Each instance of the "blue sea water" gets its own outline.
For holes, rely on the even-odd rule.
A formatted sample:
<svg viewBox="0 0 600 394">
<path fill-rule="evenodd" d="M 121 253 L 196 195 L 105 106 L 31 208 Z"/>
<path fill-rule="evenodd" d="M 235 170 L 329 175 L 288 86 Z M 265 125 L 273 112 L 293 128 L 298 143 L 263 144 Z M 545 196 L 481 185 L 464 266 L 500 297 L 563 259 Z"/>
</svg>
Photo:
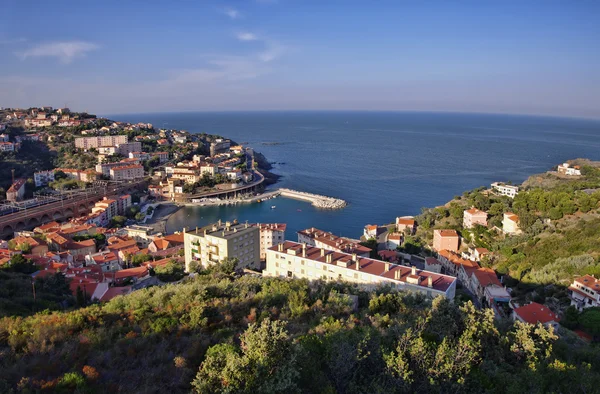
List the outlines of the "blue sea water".
<svg viewBox="0 0 600 394">
<path fill-rule="evenodd" d="M 600 161 L 600 121 L 583 119 L 481 114 L 387 112 L 287 112 L 158 113 L 149 114 L 109 115 L 111 119 L 133 122 L 150 122 L 155 126 L 221 135 L 246 144 L 263 153 L 271 162 L 284 163 L 274 165 L 274 172 L 282 176 L 279 186 L 341 198 L 351 203 L 347 208 L 337 211 L 323 211 L 315 209 L 307 203 L 279 198 L 266 203 L 233 206 L 185 208 L 171 217 L 167 224 L 168 231 L 204 225 L 219 219 L 258 222 L 288 222 L 287 238 L 296 240 L 295 231 L 312 226 L 350 237 L 360 237 L 364 225 L 390 223 L 397 216 L 418 214 L 422 208 L 440 205 L 466 190 L 499 181 L 523 182 L 530 174 L 543 172 L 566 160 L 582 157 Z"/>
</svg>

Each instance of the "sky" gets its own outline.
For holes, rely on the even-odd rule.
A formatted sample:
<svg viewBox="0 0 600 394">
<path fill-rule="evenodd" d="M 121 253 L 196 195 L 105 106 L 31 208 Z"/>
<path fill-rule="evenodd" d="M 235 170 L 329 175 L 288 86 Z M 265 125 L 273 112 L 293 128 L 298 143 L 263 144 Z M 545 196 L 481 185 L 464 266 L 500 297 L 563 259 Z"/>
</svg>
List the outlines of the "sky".
<svg viewBox="0 0 600 394">
<path fill-rule="evenodd" d="M 266 0 L 88 1 L 57 0 L 51 3 L 38 1 L 2 0 L 0 32 L 0 107 L 54 106 L 100 114 L 190 111 L 265 110 L 379 110 L 514 113 L 600 118 L 600 2 L 595 0 L 445 1 Z"/>
</svg>

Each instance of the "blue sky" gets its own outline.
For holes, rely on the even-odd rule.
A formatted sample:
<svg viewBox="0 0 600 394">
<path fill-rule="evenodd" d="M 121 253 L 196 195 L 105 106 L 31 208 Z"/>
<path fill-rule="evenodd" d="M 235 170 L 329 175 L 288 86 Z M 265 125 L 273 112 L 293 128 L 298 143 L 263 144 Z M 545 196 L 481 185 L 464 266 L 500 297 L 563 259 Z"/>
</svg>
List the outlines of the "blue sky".
<svg viewBox="0 0 600 394">
<path fill-rule="evenodd" d="M 600 117 L 600 2 L 596 1 L 382 1 L 325 0 L 169 1 L 80 1 L 58 0 L 52 3 L 16 0 L 3 0 L 0 30 L 0 106 L 67 105 L 73 109 L 101 113 L 176 111 L 326 109 L 405 110 L 524 113 L 593 117 Z"/>
</svg>

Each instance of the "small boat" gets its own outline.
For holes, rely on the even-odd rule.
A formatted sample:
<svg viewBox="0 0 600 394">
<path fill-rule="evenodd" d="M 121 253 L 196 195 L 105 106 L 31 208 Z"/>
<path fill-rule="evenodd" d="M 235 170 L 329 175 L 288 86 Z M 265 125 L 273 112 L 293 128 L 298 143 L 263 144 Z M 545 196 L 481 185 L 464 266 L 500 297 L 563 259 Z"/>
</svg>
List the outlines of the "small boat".
<svg viewBox="0 0 600 394">
<path fill-rule="evenodd" d="M 302 212 L 302 210 L 301 209 L 297 209 L 298 212 Z"/>
<path fill-rule="evenodd" d="M 274 205 L 270 207 L 272 208 L 270 209 L 274 209 L 277 207 Z"/>
</svg>

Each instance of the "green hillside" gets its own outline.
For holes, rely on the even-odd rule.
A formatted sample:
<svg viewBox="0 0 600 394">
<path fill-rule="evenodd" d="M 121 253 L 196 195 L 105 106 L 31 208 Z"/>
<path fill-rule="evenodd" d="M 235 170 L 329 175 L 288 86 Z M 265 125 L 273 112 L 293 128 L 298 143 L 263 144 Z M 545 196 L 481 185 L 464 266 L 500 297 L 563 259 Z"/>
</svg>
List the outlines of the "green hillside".
<svg viewBox="0 0 600 394">
<path fill-rule="evenodd" d="M 408 294 L 384 291 L 368 294 L 348 285 L 250 277 L 234 278 L 215 272 L 202 275 L 181 284 L 150 288 L 119 297 L 104 305 L 96 305 L 70 312 L 39 313 L 29 317 L 6 317 L 0 320 L 0 392 L 119 392 L 134 393 L 171 392 L 290 393 L 491 392 L 594 392 L 600 384 L 600 352 L 568 336 L 562 339 L 542 327 L 494 321 L 491 310 L 478 311 L 469 303 L 458 306 L 439 298 L 433 301 Z M 355 294 L 359 300 L 356 310 L 347 294 Z"/>
</svg>

